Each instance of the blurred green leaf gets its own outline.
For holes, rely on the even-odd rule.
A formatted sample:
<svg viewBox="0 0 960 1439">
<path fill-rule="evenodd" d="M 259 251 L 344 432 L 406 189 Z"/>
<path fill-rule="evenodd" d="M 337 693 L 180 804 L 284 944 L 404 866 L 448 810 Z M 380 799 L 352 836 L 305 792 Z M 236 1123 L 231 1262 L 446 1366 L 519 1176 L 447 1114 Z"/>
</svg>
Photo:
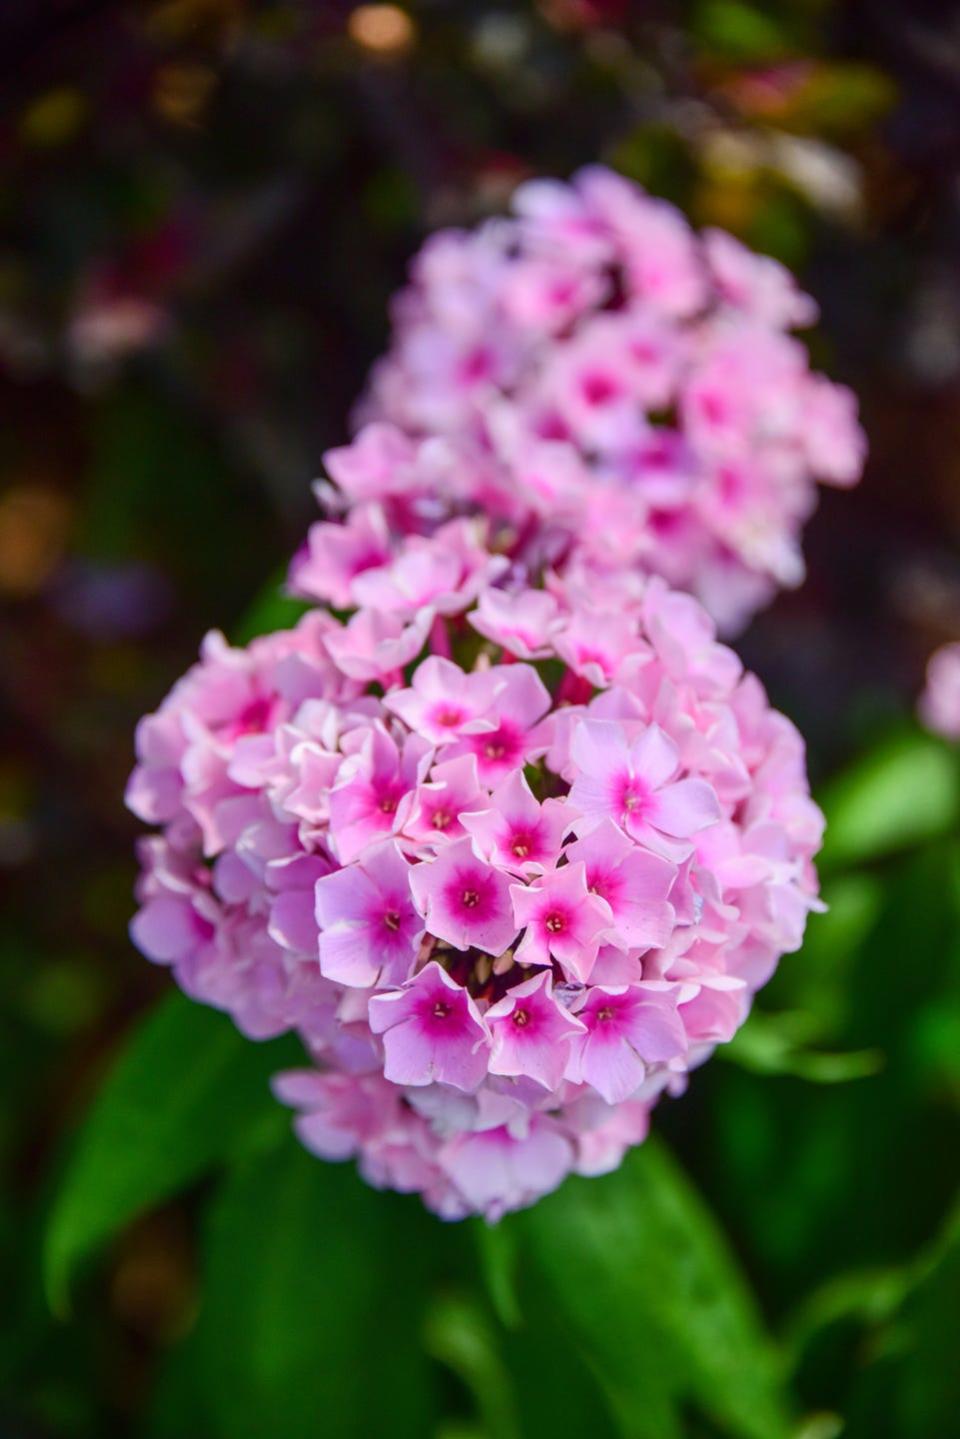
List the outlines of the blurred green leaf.
<svg viewBox="0 0 960 1439">
<path fill-rule="evenodd" d="M 517 1289 L 517 1269 L 516 1234 L 510 1226 L 490 1224 L 477 1220 L 474 1230 L 480 1257 L 481 1268 L 490 1298 L 500 1322 L 508 1329 L 516 1328 L 522 1320 Z"/>
<path fill-rule="evenodd" d="M 884 1067 L 869 1079 L 824 1090 L 786 1078 L 761 1080 L 730 1064 L 711 1067 L 706 1121 L 718 1157 L 709 1182 L 771 1284 L 796 1294 L 843 1268 L 873 1266 L 916 1249 L 931 1230 L 960 1180 L 960 1111 L 937 1066 L 917 1063 L 930 1013 L 955 1004 L 959 915 L 952 885 L 955 856 L 950 844 L 939 838 L 922 849 L 892 860 L 870 877 L 883 884 L 880 908 L 866 890 L 861 915 L 851 908 L 851 951 L 838 954 L 847 999 L 830 1031 L 831 1044 L 844 1050 L 880 1049 Z M 790 1003 L 816 1003 L 814 988 L 790 994 Z M 803 966 L 803 952 L 780 967 Z"/>
<path fill-rule="evenodd" d="M 881 1422 L 900 1439 L 930 1439 L 952 1433 L 960 1406 L 960 1373 L 955 1362 L 956 1315 L 960 1306 L 960 1200 L 954 1204 L 937 1237 L 908 1264 L 860 1270 L 839 1275 L 818 1288 L 802 1306 L 789 1327 L 788 1340 L 797 1362 L 826 1329 L 852 1323 L 867 1331 L 858 1351 L 858 1361 L 850 1374 L 853 1433 L 876 1433 Z"/>
<path fill-rule="evenodd" d="M 58 1313 L 66 1311 L 70 1279 L 81 1260 L 138 1214 L 166 1198 L 230 1155 L 280 1131 L 284 1116 L 271 1098 L 267 1080 L 285 1061 L 288 1043 L 258 1045 L 243 1037 L 225 1017 L 174 992 L 141 1023 L 128 1040 L 85 1119 L 53 1204 L 46 1235 L 44 1263 L 48 1299 Z"/>
<path fill-rule="evenodd" d="M 521 1251 L 553 1296 L 561 1320 L 599 1379 L 625 1434 L 632 1439 L 676 1439 L 687 1432 L 682 1418 L 692 1406 L 737 1439 L 775 1439 L 789 1432 L 788 1405 L 779 1359 L 744 1280 L 712 1216 L 666 1151 L 652 1139 L 629 1155 L 619 1171 L 602 1179 L 572 1179 L 530 1211 L 506 1221 L 519 1230 Z"/>
<path fill-rule="evenodd" d="M 419 1209 L 418 1200 L 372 1191 L 350 1167 L 323 1163 L 291 1141 L 278 1150 L 238 1168 L 226 1179 L 212 1207 L 207 1234 L 203 1307 L 196 1335 L 198 1375 L 216 1434 L 228 1439 L 317 1439 L 367 1439 L 381 1435 L 425 1437 L 432 1432 L 433 1406 L 431 1370 L 422 1345 L 433 1239 L 439 1226 Z"/>
<path fill-rule="evenodd" d="M 803 1011 L 769 1014 L 755 1010 L 730 1043 L 717 1047 L 717 1056 L 739 1064 L 755 1074 L 790 1075 L 816 1083 L 833 1084 L 865 1077 L 877 1073 L 883 1062 L 882 1052 L 872 1049 L 833 1053 L 809 1048 L 808 1041 L 813 1037 L 810 1014 Z"/>
<path fill-rule="evenodd" d="M 494 1439 L 519 1439 L 520 1431 L 511 1377 L 499 1352 L 496 1334 L 479 1306 L 465 1296 L 444 1296 L 435 1302 L 428 1313 L 425 1328 L 425 1345 L 428 1353 L 458 1376 L 473 1397 L 482 1426 L 481 1433 Z"/>
<path fill-rule="evenodd" d="M 897 97 L 897 88 L 891 78 L 873 66 L 849 62 L 827 63 L 821 62 L 812 67 L 810 74 L 781 117 L 787 126 L 811 131 L 820 136 L 860 130 L 874 123 L 892 107 Z"/>
<path fill-rule="evenodd" d="M 921 731 L 913 730 L 892 736 L 864 756 L 830 785 L 819 798 L 827 818 L 826 842 L 818 862 L 822 868 L 837 867 L 873 860 L 905 849 L 950 831 L 960 822 L 960 767 L 956 749 Z"/>
<path fill-rule="evenodd" d="M 693 27 L 695 35 L 708 50 L 729 59 L 741 61 L 769 61 L 792 53 L 794 38 L 790 32 L 792 17 L 786 14 L 772 14 L 740 0 L 702 0 L 695 12 Z"/>
</svg>

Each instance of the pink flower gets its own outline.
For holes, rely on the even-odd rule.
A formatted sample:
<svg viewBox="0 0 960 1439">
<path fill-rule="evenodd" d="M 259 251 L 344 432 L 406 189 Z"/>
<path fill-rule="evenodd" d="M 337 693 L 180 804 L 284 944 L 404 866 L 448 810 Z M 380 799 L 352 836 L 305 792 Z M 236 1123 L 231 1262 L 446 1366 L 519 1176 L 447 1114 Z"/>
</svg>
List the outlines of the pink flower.
<svg viewBox="0 0 960 1439">
<path fill-rule="evenodd" d="M 814 507 L 818 483 L 855 484 L 863 468 L 865 444 L 851 393 L 812 371 L 806 349 L 788 333 L 815 320 L 817 307 L 778 261 L 755 254 L 718 229 L 697 234 L 678 210 L 606 168 L 590 165 L 568 181 L 532 180 L 516 188 L 509 217 L 473 230 L 431 235 L 411 267 L 410 283 L 395 302 L 389 351 L 376 363 L 356 415 L 360 427 L 355 450 L 334 451 L 330 472 L 349 500 L 381 498 L 403 529 L 432 534 L 443 517 L 482 514 L 489 522 L 493 549 L 511 559 L 522 581 L 574 564 L 661 576 L 701 600 L 726 630 L 739 627 L 783 585 L 796 584 L 802 574 L 801 531 Z M 529 643 L 511 652 L 528 659 L 538 648 Z"/>
<path fill-rule="evenodd" d="M 297 594 L 326 601 L 342 609 L 353 603 L 353 582 L 362 572 L 387 564 L 391 553 L 389 536 L 383 511 L 378 505 L 366 504 L 353 509 L 342 523 L 316 523 L 309 529 L 305 551 L 297 557 L 291 568 L 290 585 Z"/>
<path fill-rule="evenodd" d="M 404 836 L 423 845 L 436 845 L 442 842 L 462 838 L 466 833 L 462 820 L 463 813 L 476 810 L 487 802 L 487 794 L 480 786 L 475 756 L 464 755 L 455 759 L 445 760 L 432 766 L 429 779 L 416 787 L 403 827 Z"/>
<path fill-rule="evenodd" d="M 378 724 L 355 732 L 350 736 L 351 750 L 340 766 L 329 796 L 330 833 L 332 844 L 341 863 L 346 864 L 360 856 L 369 845 L 399 830 L 405 817 L 402 803 L 422 777 L 430 754 L 429 746 L 417 736 L 408 737 L 401 748 L 383 727 Z"/>
<path fill-rule="evenodd" d="M 461 739 L 453 753 L 473 753 L 476 757 L 481 778 L 486 784 L 494 785 L 537 753 L 539 744 L 533 730 L 550 706 L 550 696 L 536 670 L 527 664 L 494 667 L 484 673 L 495 679 L 496 689 L 495 713 L 489 715 L 493 725 L 467 734 Z"/>
<path fill-rule="evenodd" d="M 595 985 L 577 1014 L 586 1031 L 574 1039 L 570 1047 L 565 1074 L 572 1082 L 590 1084 L 610 1104 L 618 1104 L 630 1098 L 644 1080 L 648 1063 L 665 1062 L 681 1057 L 687 1050 L 687 1034 L 678 1015 L 674 987 L 655 984 L 609 987 Z"/>
<path fill-rule="evenodd" d="M 544 971 L 517 985 L 487 1011 L 486 1020 L 493 1044 L 488 1065 L 491 1073 L 517 1077 L 526 1076 L 549 1090 L 556 1089 L 562 1078 L 568 1059 L 571 1039 L 583 1030 L 583 1024 L 558 1003 L 553 994 L 550 973 Z"/>
<path fill-rule="evenodd" d="M 466 673 L 450 660 L 431 655 L 414 671 L 412 687 L 392 692 L 385 701 L 387 707 L 407 724 L 438 745 L 452 743 L 464 734 L 495 731 L 497 722 L 490 715 L 498 688 L 496 678 L 491 671 Z"/>
<path fill-rule="evenodd" d="M 614 616 L 583 607 L 559 631 L 556 641 L 556 650 L 575 673 L 583 676 L 595 686 L 602 687 L 615 677 L 622 662 L 628 656 L 637 657 L 638 649 L 635 620 L 628 615 Z"/>
<path fill-rule="evenodd" d="M 392 425 L 374 423 L 367 427 L 361 440 L 354 444 L 328 451 L 325 460 L 328 471 L 339 488 L 352 503 L 380 499 L 403 486 L 403 469 L 413 458 L 416 450 L 407 437 Z"/>
<path fill-rule="evenodd" d="M 413 536 L 405 539 L 394 559 L 378 568 L 368 568 L 352 583 L 352 598 L 354 603 L 411 618 L 428 605 L 437 614 L 454 614 L 466 609 L 485 585 L 493 583 L 510 566 L 506 556 L 491 555 L 477 544 L 467 521 L 457 521 L 443 527 L 431 538 Z"/>
<path fill-rule="evenodd" d="M 919 704 L 920 718 L 930 729 L 950 739 L 960 739 L 960 642 L 943 646 L 935 652 L 928 663 L 925 689 Z"/>
<path fill-rule="evenodd" d="M 469 840 L 463 839 L 443 848 L 435 859 L 418 864 L 411 873 L 411 885 L 415 903 L 431 934 L 461 950 L 476 948 L 493 955 L 501 955 L 517 934 L 510 902 L 510 885 L 506 876 L 499 870 L 477 858 Z"/>
<path fill-rule="evenodd" d="M 570 802 L 585 817 L 576 825 L 581 833 L 606 816 L 622 827 L 632 839 L 674 857 L 682 857 L 691 850 L 688 841 L 698 832 L 719 820 L 721 814 L 715 791 L 701 779 L 673 780 L 679 769 L 679 750 L 658 725 L 650 724 L 636 740 L 629 741 L 623 724 L 604 720 L 584 720 L 573 733 L 572 753 L 579 770 L 570 791 Z"/>
<path fill-rule="evenodd" d="M 439 1081 L 467 1091 L 476 1089 L 486 1075 L 489 1040 L 485 1025 L 470 994 L 447 975 L 440 965 L 431 961 L 402 989 L 373 996 L 369 1008 L 371 1031 L 384 1037 L 385 1077 L 394 1083 L 419 1086 Z"/>
<path fill-rule="evenodd" d="M 569 811 L 562 802 L 553 799 L 538 804 L 521 770 L 516 770 L 491 793 L 489 808 L 461 814 L 461 825 L 473 837 L 475 850 L 486 860 L 513 873 L 523 875 L 539 873 L 555 864 L 559 854 L 564 831 L 569 821 Z"/>
<path fill-rule="evenodd" d="M 526 1136 L 515 1137 L 504 1127 L 455 1136 L 441 1151 L 441 1164 L 469 1208 L 484 1213 L 490 1221 L 497 1221 L 505 1212 L 525 1206 L 554 1189 L 570 1171 L 574 1156 L 570 1138 L 544 1118 L 534 1118 Z"/>
<path fill-rule="evenodd" d="M 386 983 L 403 983 L 412 969 L 424 931 L 422 922 L 412 903 L 409 878 L 410 867 L 393 842 L 369 849 L 358 864 L 339 869 L 317 880 L 315 891 L 316 920 L 319 928 L 320 969 L 326 978 L 355 987 L 369 988 L 381 980 Z"/>
<path fill-rule="evenodd" d="M 526 931 L 517 952 L 517 961 L 528 964 L 549 964 L 554 957 L 570 977 L 581 980 L 588 979 L 601 944 L 611 927 L 613 913 L 606 901 L 587 888 L 585 865 L 574 862 L 548 872 L 538 881 L 528 886 L 514 885 L 510 891 L 518 927 L 524 927 Z"/>
<path fill-rule="evenodd" d="M 421 651 L 434 618 L 432 610 L 426 608 L 419 611 L 408 624 L 396 616 L 372 610 L 359 610 L 342 629 L 332 631 L 327 638 L 327 647 L 337 667 L 350 678 L 363 681 L 380 680 L 393 676 Z"/>
<path fill-rule="evenodd" d="M 531 660 L 549 653 L 551 637 L 559 622 L 558 602 L 548 592 L 532 590 L 511 594 L 493 588 L 481 593 L 476 609 L 469 616 L 470 623 L 479 633 L 501 645 L 518 659 Z"/>
<path fill-rule="evenodd" d="M 737 310 L 745 311 L 755 318 L 779 328 L 803 327 L 815 323 L 818 316 L 818 308 L 813 300 L 801 292 L 789 271 L 775 259 L 753 253 L 727 232 L 717 229 L 704 230 L 704 247 L 713 278 L 725 302 Z"/>
<path fill-rule="evenodd" d="M 675 924 L 675 911 L 668 898 L 677 875 L 676 866 L 666 859 L 642 849 L 609 819 L 604 819 L 592 830 L 587 839 L 579 839 L 565 849 L 568 863 L 583 863 L 588 890 L 606 902 L 613 917 L 605 941 L 624 950 L 643 950 L 663 947 L 667 942 Z"/>
<path fill-rule="evenodd" d="M 724 646 L 698 603 L 634 572 L 580 558 L 550 573 L 549 591 L 520 591 L 530 660 L 508 662 L 511 595 L 481 609 L 495 621 L 479 652 L 473 615 L 432 615 L 427 658 L 405 682 L 398 669 L 352 677 L 332 661 L 330 645 L 394 643 L 398 635 L 371 613 L 354 629 L 314 610 L 295 628 L 232 650 L 219 636 L 206 641 L 201 660 L 141 728 L 130 802 L 161 830 L 141 844 L 134 939 L 194 1000 L 222 1009 L 253 1039 L 296 1031 L 315 1067 L 279 1078 L 276 1092 L 297 1110 L 296 1131 L 308 1149 L 332 1160 L 353 1156 L 369 1184 L 417 1193 L 440 1217 L 499 1216 L 549 1190 L 568 1172 L 603 1173 L 646 1136 L 650 1106 L 734 1034 L 781 956 L 800 945 L 808 912 L 819 905 L 813 860 L 824 826 L 807 786 L 802 738 Z M 470 575 L 484 572 L 459 529 L 450 538 Z"/>
</svg>

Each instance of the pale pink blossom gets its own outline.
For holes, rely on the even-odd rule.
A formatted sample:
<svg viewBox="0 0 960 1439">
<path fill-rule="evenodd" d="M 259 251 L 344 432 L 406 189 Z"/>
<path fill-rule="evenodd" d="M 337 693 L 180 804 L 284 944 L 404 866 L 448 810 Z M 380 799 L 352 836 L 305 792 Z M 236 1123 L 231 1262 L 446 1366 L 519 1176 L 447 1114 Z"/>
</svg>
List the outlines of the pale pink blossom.
<svg viewBox="0 0 960 1439">
<path fill-rule="evenodd" d="M 677 1010 L 675 987 L 654 983 L 613 987 L 594 985 L 576 1015 L 586 1030 L 571 1043 L 565 1075 L 574 1082 L 589 1084 L 610 1104 L 622 1103 L 633 1095 L 645 1078 L 648 1064 L 668 1062 L 683 1057 L 687 1047 L 687 1035 Z"/>
<path fill-rule="evenodd" d="M 928 728 L 950 739 L 960 739 L 960 642 L 943 646 L 935 652 L 928 663 L 925 688 L 919 704 L 920 717 Z"/>
<path fill-rule="evenodd" d="M 394 1084 L 419 1086 L 436 1082 L 453 1085 L 456 1089 L 475 1090 L 487 1072 L 488 1030 L 469 994 L 435 962 L 427 964 L 403 989 L 383 992 L 370 999 L 369 1014 L 372 1032 L 383 1037 L 385 1056 L 384 1076 Z"/>
<path fill-rule="evenodd" d="M 559 800 L 549 799 L 541 804 L 536 800 L 522 771 L 517 768 L 495 788 L 489 798 L 490 807 L 479 811 L 463 813 L 460 818 L 461 825 L 472 836 L 475 850 L 486 859 L 514 874 L 529 875 L 540 873 L 555 864 L 559 856 L 564 832 L 571 818 L 567 806 Z"/>
<path fill-rule="evenodd" d="M 583 1030 L 583 1023 L 554 999 L 549 971 L 544 971 L 508 990 L 507 994 L 487 1011 L 486 1022 L 491 1036 L 490 1073 L 515 1077 L 528 1077 L 549 1090 L 555 1090 L 562 1079 L 573 1037 Z"/>
<path fill-rule="evenodd" d="M 573 733 L 572 755 L 579 772 L 571 787 L 570 802 L 583 818 L 575 823 L 582 833 L 604 818 L 613 819 L 634 841 L 681 859 L 690 850 L 689 840 L 722 817 L 715 791 L 705 780 L 694 778 L 676 779 L 680 767 L 679 746 L 656 724 L 650 724 L 631 742 L 624 724 L 609 720 L 584 720 Z"/>
<path fill-rule="evenodd" d="M 516 188 L 509 217 L 431 236 L 411 265 L 410 283 L 396 299 L 389 351 L 376 363 L 357 413 L 356 455 L 347 447 L 334 452 L 328 469 L 348 500 L 379 498 L 401 529 L 432 533 L 444 515 L 483 514 L 496 545 L 527 577 L 580 556 L 593 565 L 653 572 L 697 596 L 728 631 L 739 627 L 780 588 L 802 579 L 801 532 L 816 503 L 817 483 L 850 486 L 863 470 L 865 443 L 851 392 L 811 370 L 807 350 L 788 332 L 815 322 L 818 309 L 783 266 L 716 229 L 697 234 L 678 210 L 610 170 L 590 165 L 568 181 L 531 180 Z"/>
<path fill-rule="evenodd" d="M 379 982 L 398 984 L 409 978 L 424 931 L 422 920 L 411 902 L 408 865 L 394 842 L 368 850 L 358 864 L 333 871 L 315 882 L 316 921 L 319 928 L 319 959 L 321 972 L 328 979 L 354 987 L 367 988 Z"/>
<path fill-rule="evenodd" d="M 568 977 L 578 980 L 588 980 L 601 943 L 610 931 L 612 912 L 607 902 L 587 888 L 585 867 L 582 862 L 573 862 L 548 872 L 528 886 L 514 885 L 510 891 L 518 928 L 525 928 L 524 936 L 516 952 L 518 961 L 526 964 L 547 965 L 554 959 L 562 966 Z"/>
</svg>

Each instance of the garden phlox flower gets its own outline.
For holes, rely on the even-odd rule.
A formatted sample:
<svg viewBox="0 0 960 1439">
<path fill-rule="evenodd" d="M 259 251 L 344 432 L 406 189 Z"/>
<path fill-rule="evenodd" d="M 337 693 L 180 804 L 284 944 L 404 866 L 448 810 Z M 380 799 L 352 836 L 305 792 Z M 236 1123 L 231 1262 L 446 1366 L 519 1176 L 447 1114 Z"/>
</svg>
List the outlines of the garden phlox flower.
<svg viewBox="0 0 960 1439">
<path fill-rule="evenodd" d="M 134 940 L 196 1000 L 224 1009 L 251 1039 L 295 1030 L 304 1044 L 304 1067 L 276 1077 L 275 1093 L 296 1110 L 299 1139 L 326 1160 L 355 1158 L 370 1184 L 414 1192 L 446 1219 L 479 1212 L 491 1219 L 536 1199 L 572 1172 L 599 1174 L 646 1136 L 650 1109 L 661 1094 L 681 1092 L 689 1071 L 734 1034 L 782 954 L 799 946 L 807 913 L 819 905 L 813 861 L 823 822 L 808 793 L 802 739 L 723 644 L 697 601 L 637 572 L 592 583 L 574 565 L 539 589 L 481 556 L 483 527 L 463 520 L 452 550 L 435 536 L 389 537 L 389 557 L 376 548 L 383 531 L 370 514 L 356 525 L 330 574 L 341 596 L 355 575 L 381 578 L 366 591 L 387 608 L 361 607 L 341 617 L 311 609 L 296 627 L 234 649 L 218 634 L 205 640 L 199 662 L 140 726 L 128 804 L 157 831 L 143 841 Z M 694 303 L 682 245 L 659 280 L 643 271 L 673 309 Z M 416 557 L 416 592 L 399 605 L 392 587 L 411 556 Z M 586 251 L 599 241 L 574 215 L 570 220 Z"/>
</svg>

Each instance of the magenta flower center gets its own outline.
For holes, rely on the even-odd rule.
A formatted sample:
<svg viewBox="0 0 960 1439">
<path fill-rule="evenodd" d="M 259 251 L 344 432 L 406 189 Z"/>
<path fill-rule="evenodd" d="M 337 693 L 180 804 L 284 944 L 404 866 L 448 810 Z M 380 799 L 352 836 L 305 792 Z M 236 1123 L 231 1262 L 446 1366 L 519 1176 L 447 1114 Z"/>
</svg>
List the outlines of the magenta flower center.
<svg viewBox="0 0 960 1439">
<path fill-rule="evenodd" d="M 505 720 L 497 730 L 479 735 L 473 737 L 472 747 L 481 759 L 498 763 L 504 762 L 511 763 L 518 762 L 522 751 L 522 732 L 513 724 Z"/>
<path fill-rule="evenodd" d="M 628 774 L 620 782 L 618 800 L 620 809 L 624 812 L 640 817 L 648 806 L 650 801 L 651 795 L 649 788 L 642 779 Z"/>
<path fill-rule="evenodd" d="M 591 372 L 584 376 L 581 383 L 582 394 L 589 405 L 599 407 L 608 403 L 618 395 L 620 389 L 610 375 L 600 372 Z"/>
<path fill-rule="evenodd" d="M 544 921 L 545 927 L 549 933 L 554 934 L 562 933 L 567 928 L 568 920 L 568 916 L 564 913 L 558 910 L 553 910 L 546 916 Z"/>
<path fill-rule="evenodd" d="M 442 728 L 454 729 L 462 723 L 466 716 L 462 709 L 452 705 L 445 705 L 437 709 L 434 713 L 433 718 L 436 724 Z"/>
<path fill-rule="evenodd" d="M 518 1027 L 524 1027 L 529 1023 L 530 1017 L 529 1011 L 522 1008 L 516 1008 L 512 1015 L 512 1022 Z"/>
<path fill-rule="evenodd" d="M 384 913 L 383 922 L 386 927 L 393 932 L 399 931 L 401 922 L 400 914 L 395 910 L 390 909 Z"/>
<path fill-rule="evenodd" d="M 432 1006 L 432 1016 L 438 1019 L 446 1018 L 450 1013 L 450 1006 L 443 1001 L 438 1001 Z"/>
</svg>

